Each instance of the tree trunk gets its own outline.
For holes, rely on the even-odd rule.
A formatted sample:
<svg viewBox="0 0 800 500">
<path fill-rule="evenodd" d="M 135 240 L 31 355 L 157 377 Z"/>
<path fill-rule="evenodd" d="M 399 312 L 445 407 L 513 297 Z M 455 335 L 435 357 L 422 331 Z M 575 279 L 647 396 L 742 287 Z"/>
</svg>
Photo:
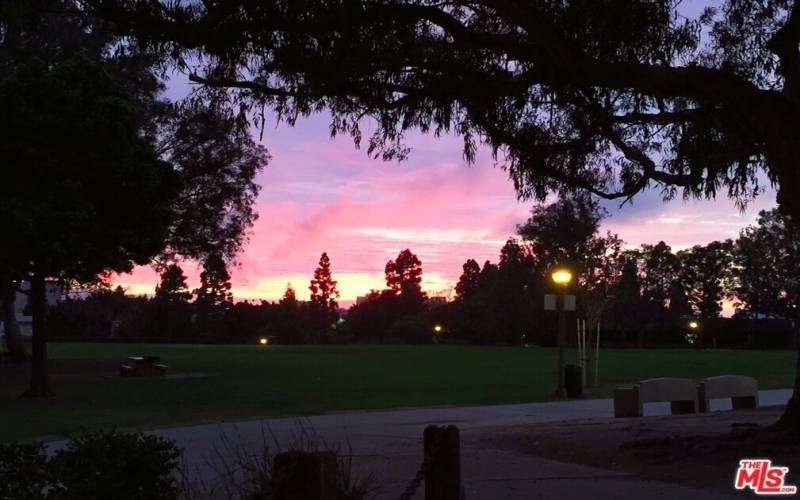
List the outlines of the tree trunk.
<svg viewBox="0 0 800 500">
<path fill-rule="evenodd" d="M 793 395 L 787 404 L 786 410 L 776 424 L 778 428 L 792 430 L 800 430 L 800 348 L 798 352 L 793 391 Z"/>
<path fill-rule="evenodd" d="M 0 284 L 2 291 L 2 318 L 6 345 L 11 361 L 18 362 L 23 362 L 28 360 L 29 356 L 25 348 L 23 339 L 18 325 L 16 319 L 15 307 L 17 288 L 11 279 Z"/>
<path fill-rule="evenodd" d="M 49 396 L 51 392 L 47 361 L 47 350 L 45 326 L 45 319 L 47 311 L 45 280 L 44 275 L 37 271 L 30 280 L 31 284 L 30 296 L 32 307 L 32 355 L 30 387 L 21 397 L 38 397 Z"/>
<path fill-rule="evenodd" d="M 796 194 L 800 184 L 800 171 L 797 167 L 796 158 L 796 145 L 800 135 L 794 133 L 789 142 L 789 147 L 781 150 L 784 154 L 770 158 L 772 164 L 777 167 L 779 186 L 777 194 L 777 201 L 780 211 L 787 216 L 796 229 L 800 229 L 800 198 Z M 778 428 L 800 431 L 800 344 L 796 348 L 798 353 L 795 370 L 795 376 L 792 396 L 788 403 L 784 413 L 776 424 Z"/>
</svg>

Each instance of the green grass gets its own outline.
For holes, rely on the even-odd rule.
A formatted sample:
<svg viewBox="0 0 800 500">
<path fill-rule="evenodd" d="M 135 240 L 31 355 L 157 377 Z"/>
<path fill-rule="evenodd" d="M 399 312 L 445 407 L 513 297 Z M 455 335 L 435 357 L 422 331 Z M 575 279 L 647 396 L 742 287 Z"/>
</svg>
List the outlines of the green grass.
<svg viewBox="0 0 800 500">
<path fill-rule="evenodd" d="M 298 347 L 72 344 L 51 344 L 50 357 L 55 360 L 54 397 L 46 400 L 15 400 L 26 384 L 26 367 L 8 365 L 0 369 L 0 441 L 47 435 L 57 435 L 85 428 L 145 426 L 212 421 L 268 415 L 310 414 L 343 410 L 440 405 L 462 405 L 540 401 L 548 399 L 555 386 L 555 349 L 538 348 L 446 346 L 366 346 Z M 728 373 L 756 376 L 762 388 L 790 387 L 793 379 L 794 354 L 790 352 L 756 351 L 622 350 L 601 351 L 601 387 L 591 391 L 594 396 L 609 396 L 614 385 L 650 377 L 675 376 L 695 378 Z M 120 379 L 113 376 L 115 366 L 134 354 L 159 354 L 172 372 L 196 372 L 209 374 L 208 378 L 186 379 Z M 576 357 L 573 350 L 568 353 L 568 362 Z"/>
</svg>

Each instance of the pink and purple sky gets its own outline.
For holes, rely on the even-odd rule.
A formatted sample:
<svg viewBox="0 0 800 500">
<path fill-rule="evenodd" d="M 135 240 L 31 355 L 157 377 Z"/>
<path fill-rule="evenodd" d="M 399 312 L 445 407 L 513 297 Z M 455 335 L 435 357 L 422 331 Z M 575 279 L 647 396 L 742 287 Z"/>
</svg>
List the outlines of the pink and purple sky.
<svg viewBox="0 0 800 500">
<path fill-rule="evenodd" d="M 371 160 L 363 150 L 356 150 L 348 137 L 329 139 L 327 116 L 318 115 L 299 122 L 295 129 L 283 125 L 265 130 L 263 140 L 273 158 L 257 179 L 262 188 L 257 203 L 259 218 L 231 276 L 235 299 L 278 299 L 291 282 L 301 299 L 308 296 L 308 283 L 322 251 L 327 251 L 332 261 L 333 276 L 338 282 L 343 306 L 372 289 L 384 288 L 383 270 L 386 261 L 408 247 L 423 261 L 423 287 L 433 294 L 453 286 L 460 276 L 462 263 L 469 258 L 496 261 L 501 245 L 527 217 L 532 203 L 518 202 L 506 173 L 495 166 L 488 150 L 481 150 L 474 165 L 467 165 L 462 158 L 460 138 L 447 136 L 413 135 L 407 142 L 413 149 L 409 159 L 401 163 Z M 618 234 L 631 246 L 663 240 L 677 249 L 722 238 L 735 237 L 741 228 L 753 222 L 758 210 L 774 206 L 774 192 L 768 191 L 753 202 L 742 214 L 730 200 L 662 202 L 658 193 L 654 191 L 637 196 L 632 204 L 619 208 L 617 203 L 604 203 L 610 214 L 603 227 Z M 151 294 L 159 277 L 145 266 L 116 280 L 134 294 Z M 184 265 L 191 287 L 197 286 L 199 272 L 193 263 Z"/>
</svg>

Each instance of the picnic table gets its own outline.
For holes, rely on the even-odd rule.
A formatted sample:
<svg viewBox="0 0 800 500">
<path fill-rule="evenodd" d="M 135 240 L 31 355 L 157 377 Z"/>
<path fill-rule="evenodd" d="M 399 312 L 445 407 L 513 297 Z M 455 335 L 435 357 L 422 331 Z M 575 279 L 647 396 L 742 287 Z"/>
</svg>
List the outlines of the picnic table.
<svg viewBox="0 0 800 500">
<path fill-rule="evenodd" d="M 146 377 L 161 376 L 165 375 L 168 368 L 167 365 L 160 363 L 161 359 L 159 356 L 145 355 L 140 355 L 136 356 L 131 356 L 127 357 L 128 363 L 120 366 L 120 376 L 125 377 Z"/>
</svg>

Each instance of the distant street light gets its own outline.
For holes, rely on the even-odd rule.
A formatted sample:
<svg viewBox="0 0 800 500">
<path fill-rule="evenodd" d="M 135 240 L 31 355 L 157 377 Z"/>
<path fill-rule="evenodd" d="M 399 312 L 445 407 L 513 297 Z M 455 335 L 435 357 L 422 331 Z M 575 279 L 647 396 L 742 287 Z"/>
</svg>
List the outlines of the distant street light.
<svg viewBox="0 0 800 500">
<path fill-rule="evenodd" d="M 564 356 L 564 352 L 566 336 L 566 330 L 565 309 L 564 305 L 565 299 L 565 291 L 572 279 L 572 273 L 566 269 L 561 268 L 553 271 L 551 275 L 553 282 L 560 286 L 561 290 L 557 297 L 558 325 L 558 333 L 557 337 L 558 355 L 557 367 L 558 371 L 558 385 L 556 393 L 557 397 L 562 398 L 566 396 L 566 392 L 564 374 L 565 367 Z"/>
<path fill-rule="evenodd" d="M 569 284 L 572 279 L 572 273 L 565 269 L 557 269 L 552 272 L 551 279 L 552 277 L 553 282 L 559 285 L 566 286 Z"/>
<path fill-rule="evenodd" d="M 434 332 L 438 334 L 442 332 L 443 328 L 441 325 L 438 324 L 434 326 Z"/>
<path fill-rule="evenodd" d="M 269 342 L 268 338 L 260 338 L 259 341 L 260 344 L 263 345 L 267 345 Z"/>
<path fill-rule="evenodd" d="M 696 320 L 690 320 L 688 324 L 689 328 L 690 328 L 692 333 L 689 334 L 690 339 L 690 343 L 694 346 L 695 349 L 700 349 L 700 340 L 701 340 L 699 331 L 701 327 L 700 323 Z"/>
</svg>

